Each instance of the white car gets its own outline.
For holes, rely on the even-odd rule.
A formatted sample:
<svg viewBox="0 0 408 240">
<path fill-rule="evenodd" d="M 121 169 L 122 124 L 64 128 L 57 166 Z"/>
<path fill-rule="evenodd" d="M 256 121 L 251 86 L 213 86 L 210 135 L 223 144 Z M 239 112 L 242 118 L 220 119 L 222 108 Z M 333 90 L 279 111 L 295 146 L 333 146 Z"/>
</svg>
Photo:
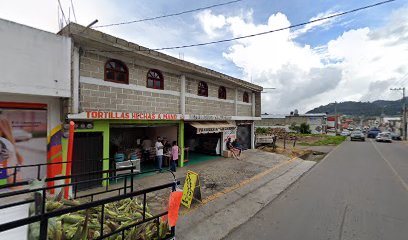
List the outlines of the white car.
<svg viewBox="0 0 408 240">
<path fill-rule="evenodd" d="M 390 132 L 381 132 L 383 133 L 379 133 L 376 138 L 376 141 L 379 142 L 387 142 L 391 143 L 392 141 L 392 137 Z"/>
<path fill-rule="evenodd" d="M 343 136 L 349 136 L 350 135 L 350 131 L 346 130 L 343 130 L 340 135 Z"/>
</svg>

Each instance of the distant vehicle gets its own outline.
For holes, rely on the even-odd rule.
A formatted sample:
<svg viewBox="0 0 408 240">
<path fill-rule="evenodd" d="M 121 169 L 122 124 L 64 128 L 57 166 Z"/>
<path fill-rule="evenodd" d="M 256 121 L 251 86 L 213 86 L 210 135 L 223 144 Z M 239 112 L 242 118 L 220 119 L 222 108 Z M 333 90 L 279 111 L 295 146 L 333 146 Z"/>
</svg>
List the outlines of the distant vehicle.
<svg viewBox="0 0 408 240">
<path fill-rule="evenodd" d="M 400 135 L 396 133 L 392 132 L 391 131 L 391 136 L 392 140 L 396 140 L 401 141 L 402 139 Z"/>
<path fill-rule="evenodd" d="M 350 139 L 351 141 L 356 140 L 365 141 L 365 135 L 360 131 L 353 131 L 350 135 Z"/>
<path fill-rule="evenodd" d="M 22 129 L 13 129 L 12 133 L 16 142 L 26 141 L 30 140 L 33 136 L 32 137 L 32 133 L 30 133 Z"/>
<path fill-rule="evenodd" d="M 346 130 L 343 130 L 340 135 L 343 136 L 349 136 L 350 135 L 350 131 Z"/>
<path fill-rule="evenodd" d="M 348 129 L 349 131 L 353 131 L 355 129 L 353 127 L 349 127 Z"/>
<path fill-rule="evenodd" d="M 367 134 L 367 138 L 376 138 L 379 133 L 381 132 L 380 129 L 376 128 L 373 128 L 369 130 Z"/>
<path fill-rule="evenodd" d="M 389 132 L 382 132 L 384 133 L 379 133 L 376 138 L 376 141 L 379 142 L 390 142 L 390 143 L 392 142 L 391 133 Z"/>
</svg>

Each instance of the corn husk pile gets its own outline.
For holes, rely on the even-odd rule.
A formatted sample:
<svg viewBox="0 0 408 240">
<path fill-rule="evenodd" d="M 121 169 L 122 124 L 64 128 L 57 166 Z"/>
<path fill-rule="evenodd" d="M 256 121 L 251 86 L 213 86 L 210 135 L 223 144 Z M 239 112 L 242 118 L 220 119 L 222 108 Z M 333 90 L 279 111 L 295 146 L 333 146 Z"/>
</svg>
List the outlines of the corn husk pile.
<svg viewBox="0 0 408 240">
<path fill-rule="evenodd" d="M 63 215 L 55 218 L 49 219 L 48 224 L 48 240 L 72 240 L 95 239 L 102 236 L 136 223 L 142 221 L 143 208 L 143 204 L 135 198 L 131 198 L 111 203 L 105 205 L 103 225 L 103 230 L 101 231 L 101 206 Z M 131 228 L 125 231 L 125 239 L 142 240 L 158 239 L 157 232 L 157 226 L 155 221 L 151 221 Z M 61 199 L 57 197 L 56 199 L 47 199 L 46 208 L 47 213 L 48 212 L 81 204 L 78 201 Z M 30 225 L 28 240 L 38 239 L 40 226 L 39 222 Z M 166 221 L 160 221 L 159 228 L 159 234 L 161 238 L 165 238 L 170 229 Z M 121 232 L 105 239 L 122 240 Z M 152 217 L 148 206 L 146 206 L 146 218 Z"/>
</svg>

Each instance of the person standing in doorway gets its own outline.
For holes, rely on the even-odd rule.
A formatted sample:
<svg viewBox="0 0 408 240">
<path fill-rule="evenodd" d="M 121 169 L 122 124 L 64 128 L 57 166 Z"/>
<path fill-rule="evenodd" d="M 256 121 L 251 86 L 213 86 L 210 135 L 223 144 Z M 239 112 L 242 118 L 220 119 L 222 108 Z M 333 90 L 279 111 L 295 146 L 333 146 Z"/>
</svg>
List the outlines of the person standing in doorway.
<svg viewBox="0 0 408 240">
<path fill-rule="evenodd" d="M 155 144 L 156 154 L 157 168 L 158 168 L 160 173 L 162 172 L 162 168 L 163 154 L 163 149 L 164 147 L 161 141 L 161 138 L 159 137 L 157 137 L 157 140 Z"/>
<path fill-rule="evenodd" d="M 144 161 L 148 161 L 150 158 L 150 150 L 152 146 L 152 142 L 149 138 L 145 136 L 143 140 L 141 146 L 142 144 L 143 154 L 143 159 Z"/>
<path fill-rule="evenodd" d="M 176 162 L 178 161 L 179 153 L 179 147 L 177 146 L 177 142 L 175 141 L 173 141 L 171 150 L 171 154 L 170 169 L 172 172 L 176 172 Z"/>
</svg>

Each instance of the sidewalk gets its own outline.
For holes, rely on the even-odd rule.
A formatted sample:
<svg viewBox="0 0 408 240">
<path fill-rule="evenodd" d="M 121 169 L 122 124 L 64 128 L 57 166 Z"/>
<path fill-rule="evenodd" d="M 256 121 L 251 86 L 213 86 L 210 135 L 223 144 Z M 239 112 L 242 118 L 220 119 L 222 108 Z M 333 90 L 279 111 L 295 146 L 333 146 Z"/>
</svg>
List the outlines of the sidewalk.
<svg viewBox="0 0 408 240">
<path fill-rule="evenodd" d="M 206 202 L 206 204 L 183 214 L 179 219 L 177 224 L 176 239 L 182 239 L 196 240 L 203 239 L 221 239 L 228 235 L 231 231 L 247 221 L 265 206 L 277 197 L 282 192 L 292 184 L 313 166 L 316 162 L 306 161 L 296 158 L 295 159 L 287 160 L 279 165 L 255 176 L 244 183 L 240 187 L 219 196 Z M 265 158 L 264 161 L 269 161 Z"/>
</svg>

